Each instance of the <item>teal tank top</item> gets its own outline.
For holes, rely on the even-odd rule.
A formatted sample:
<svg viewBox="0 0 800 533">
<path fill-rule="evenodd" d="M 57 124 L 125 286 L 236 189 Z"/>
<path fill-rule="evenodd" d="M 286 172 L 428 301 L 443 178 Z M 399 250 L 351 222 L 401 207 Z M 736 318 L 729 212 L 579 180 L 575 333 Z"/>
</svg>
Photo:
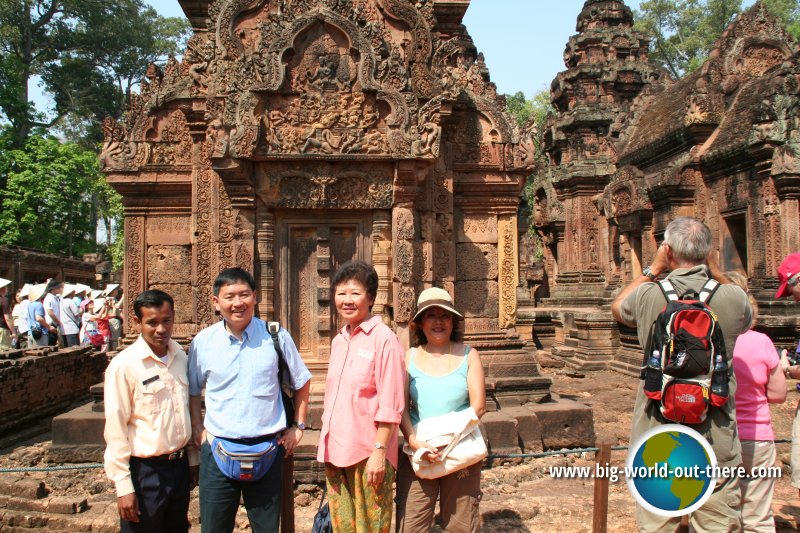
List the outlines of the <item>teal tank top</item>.
<svg viewBox="0 0 800 533">
<path fill-rule="evenodd" d="M 410 363 L 408 368 L 410 405 L 409 412 L 412 424 L 416 424 L 421 420 L 455 411 L 460 411 L 470 407 L 467 380 L 469 346 L 465 346 L 465 355 L 460 365 L 449 373 L 441 376 L 432 376 L 424 373 L 415 365 L 415 355 L 416 349 L 412 348 Z"/>
</svg>

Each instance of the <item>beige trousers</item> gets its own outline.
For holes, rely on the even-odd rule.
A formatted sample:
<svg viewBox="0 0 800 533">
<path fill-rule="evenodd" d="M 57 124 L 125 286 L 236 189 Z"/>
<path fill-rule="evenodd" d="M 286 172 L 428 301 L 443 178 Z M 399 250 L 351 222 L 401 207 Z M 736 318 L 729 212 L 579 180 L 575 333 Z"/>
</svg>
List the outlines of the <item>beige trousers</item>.
<svg viewBox="0 0 800 533">
<path fill-rule="evenodd" d="M 397 512 L 397 533 L 428 533 L 433 525 L 437 498 L 440 502 L 440 510 L 442 530 L 447 533 L 478 533 L 480 526 L 479 504 L 481 497 L 480 481 L 481 473 L 481 463 L 437 479 L 420 479 L 414 473 L 407 455 L 401 452 L 399 461 L 396 504 Z"/>
<path fill-rule="evenodd" d="M 711 496 L 705 504 L 690 515 L 690 531 L 701 533 L 721 533 L 742 531 L 741 520 L 741 489 L 739 477 L 730 477 L 719 480 Z M 671 533 L 676 531 L 681 521 L 681 517 L 665 517 L 654 514 L 637 505 L 636 518 L 639 531 L 643 533 L 667 532 Z"/>
<path fill-rule="evenodd" d="M 756 477 L 741 479 L 743 531 L 765 533 L 775 531 L 775 526 L 771 504 L 772 502 L 775 479 L 771 477 Z M 763 441 L 741 440 L 743 465 L 748 473 L 755 467 L 770 467 L 774 465 L 776 458 L 775 445 L 773 441 Z"/>
</svg>

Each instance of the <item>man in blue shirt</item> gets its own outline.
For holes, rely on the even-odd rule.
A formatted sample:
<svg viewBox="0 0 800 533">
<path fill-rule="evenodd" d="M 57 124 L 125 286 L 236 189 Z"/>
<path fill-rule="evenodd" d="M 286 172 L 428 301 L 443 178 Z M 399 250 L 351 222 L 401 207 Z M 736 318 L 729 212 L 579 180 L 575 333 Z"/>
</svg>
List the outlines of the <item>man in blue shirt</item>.
<svg viewBox="0 0 800 533">
<path fill-rule="evenodd" d="M 48 346 L 49 337 L 49 333 L 58 334 L 56 327 L 47 323 L 45 318 L 46 316 L 42 300 L 46 294 L 46 284 L 38 284 L 31 288 L 29 295 L 28 316 L 29 329 L 28 342 L 30 348 Z"/>
<path fill-rule="evenodd" d="M 201 331 L 191 343 L 189 354 L 189 389 L 193 439 L 201 450 L 200 481 L 201 528 L 203 533 L 229 533 L 233 531 L 240 498 L 242 496 L 253 533 L 271 533 L 277 531 L 280 513 L 281 479 L 284 454 L 291 455 L 304 433 L 311 377 L 287 331 L 281 328 L 278 339 L 291 376 L 291 384 L 294 389 L 295 420 L 286 420 L 278 374 L 278 355 L 264 321 L 254 317 L 256 301 L 256 285 L 252 275 L 238 267 L 221 271 L 215 280 L 213 302 L 223 320 Z M 220 471 L 212 455 L 210 443 L 217 436 L 243 444 L 255 444 L 277 437 L 282 448 L 267 474 L 258 481 L 231 480 Z M 205 420 L 201 414 L 201 392 L 205 388 Z"/>
</svg>

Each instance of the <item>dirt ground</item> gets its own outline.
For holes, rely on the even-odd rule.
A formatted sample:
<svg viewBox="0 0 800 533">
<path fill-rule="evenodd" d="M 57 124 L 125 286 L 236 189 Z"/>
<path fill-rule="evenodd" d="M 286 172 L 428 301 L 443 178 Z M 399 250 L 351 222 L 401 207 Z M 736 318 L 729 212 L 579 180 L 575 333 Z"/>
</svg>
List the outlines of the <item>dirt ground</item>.
<svg viewBox="0 0 800 533">
<path fill-rule="evenodd" d="M 557 456 L 508 464 L 495 463 L 483 472 L 481 513 L 483 518 L 482 531 L 495 533 L 512 532 L 587 532 L 592 530 L 593 481 L 588 479 L 552 479 L 548 469 L 555 465 L 592 466 L 594 458 L 592 453 L 582 455 Z M 635 388 L 638 380 L 613 372 L 593 372 L 581 374 L 549 369 L 547 373 L 555 379 L 552 389 L 555 396 L 577 400 L 593 407 L 597 439 L 609 439 L 620 445 L 627 445 Z M 0 474 L 0 488 L 13 479 L 43 480 L 55 495 L 88 500 L 88 510 L 75 515 L 51 519 L 48 530 L 78 532 L 111 532 L 116 530 L 116 509 L 113 489 L 101 470 L 94 470 L 20 474 Z M 783 476 L 777 480 L 773 503 L 778 531 L 797 531 L 800 520 L 800 499 L 797 491 L 789 485 L 789 444 L 778 444 L 778 463 L 783 466 Z M 624 479 L 610 485 L 609 496 L 608 532 L 627 532 L 635 530 L 635 506 Z M 11 448 L 0 450 L 0 467 L 25 466 L 43 466 L 42 459 L 50 436 L 42 435 Z M 320 497 L 319 488 L 314 485 L 300 485 L 295 494 L 296 532 L 309 532 Z M 791 382 L 789 396 L 785 404 L 772 406 L 776 439 L 790 439 L 794 409 L 800 395 L 795 392 L 795 383 Z M 0 495 L 0 532 L 11 516 Z M 195 496 L 190 512 L 194 532 L 200 532 L 197 525 L 198 505 Z M 612 464 L 623 467 L 626 451 L 613 451 Z M 243 511 L 239 518 L 239 531 L 250 531 Z"/>
</svg>

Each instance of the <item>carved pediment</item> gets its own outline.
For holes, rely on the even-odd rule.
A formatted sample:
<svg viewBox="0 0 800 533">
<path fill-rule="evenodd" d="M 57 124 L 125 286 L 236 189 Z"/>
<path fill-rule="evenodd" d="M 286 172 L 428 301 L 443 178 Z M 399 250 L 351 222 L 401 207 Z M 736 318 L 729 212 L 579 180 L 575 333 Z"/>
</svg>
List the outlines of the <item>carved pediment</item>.
<svg viewBox="0 0 800 533">
<path fill-rule="evenodd" d="M 647 195 L 647 184 L 643 173 L 637 167 L 629 165 L 618 169 L 604 190 L 596 199 L 598 210 L 608 218 L 618 219 L 640 211 L 653 210 Z"/>
</svg>

